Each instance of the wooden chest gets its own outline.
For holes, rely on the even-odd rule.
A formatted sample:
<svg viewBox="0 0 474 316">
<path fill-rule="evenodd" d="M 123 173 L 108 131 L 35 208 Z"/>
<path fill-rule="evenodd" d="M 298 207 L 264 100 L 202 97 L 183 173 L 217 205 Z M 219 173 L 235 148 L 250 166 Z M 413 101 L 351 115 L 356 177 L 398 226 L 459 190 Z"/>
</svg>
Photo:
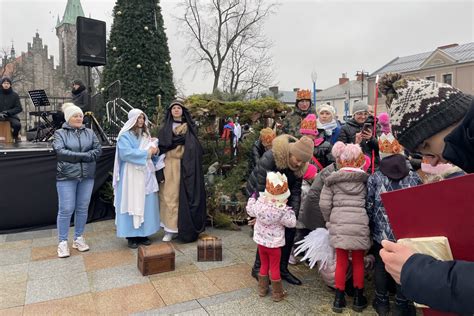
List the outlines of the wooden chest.
<svg viewBox="0 0 474 316">
<path fill-rule="evenodd" d="M 13 142 L 11 131 L 11 125 L 9 121 L 0 121 L 0 142 L 11 143 Z"/>
<path fill-rule="evenodd" d="M 138 268 L 143 276 L 147 275 L 171 271 L 175 270 L 175 252 L 173 246 L 169 243 L 162 243 L 148 246 L 140 246 L 138 249 Z"/>
<path fill-rule="evenodd" d="M 198 252 L 198 256 L 197 261 L 222 261 L 222 240 L 217 237 L 213 236 L 206 236 L 198 239 L 198 245 L 197 243 Z"/>
</svg>

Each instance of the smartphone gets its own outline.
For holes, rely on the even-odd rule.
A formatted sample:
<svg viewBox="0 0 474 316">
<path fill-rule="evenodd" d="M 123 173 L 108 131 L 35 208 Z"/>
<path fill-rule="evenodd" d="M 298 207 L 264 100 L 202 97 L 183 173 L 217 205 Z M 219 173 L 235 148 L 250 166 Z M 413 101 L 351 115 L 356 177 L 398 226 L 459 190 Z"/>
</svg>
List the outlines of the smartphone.
<svg viewBox="0 0 474 316">
<path fill-rule="evenodd" d="M 364 123 L 364 125 L 362 129 L 362 132 L 370 132 L 371 134 L 372 128 L 372 124 L 370 123 Z"/>
</svg>

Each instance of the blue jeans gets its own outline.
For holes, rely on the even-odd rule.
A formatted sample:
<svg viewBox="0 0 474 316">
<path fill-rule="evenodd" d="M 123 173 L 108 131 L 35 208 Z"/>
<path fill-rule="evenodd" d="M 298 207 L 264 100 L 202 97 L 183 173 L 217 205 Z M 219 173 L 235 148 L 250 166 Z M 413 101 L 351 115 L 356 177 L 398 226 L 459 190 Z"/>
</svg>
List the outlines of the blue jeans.
<svg viewBox="0 0 474 316">
<path fill-rule="evenodd" d="M 75 230 L 74 239 L 82 235 L 84 230 L 88 215 L 88 209 L 94 184 L 94 179 L 75 179 L 73 180 L 65 180 L 57 181 L 58 203 L 58 208 L 57 225 L 59 242 L 68 240 L 68 232 L 72 215 L 75 210 L 75 217 L 74 222 Z"/>
</svg>

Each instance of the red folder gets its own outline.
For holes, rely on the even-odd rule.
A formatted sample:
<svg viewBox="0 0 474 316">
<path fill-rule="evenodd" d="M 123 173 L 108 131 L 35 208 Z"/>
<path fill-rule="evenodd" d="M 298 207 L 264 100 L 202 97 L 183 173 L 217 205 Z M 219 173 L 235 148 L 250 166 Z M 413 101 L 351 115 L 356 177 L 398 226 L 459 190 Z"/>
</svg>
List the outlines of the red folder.
<svg viewBox="0 0 474 316">
<path fill-rule="evenodd" d="M 454 259 L 474 261 L 474 174 L 471 174 L 430 184 L 384 193 L 381 196 L 396 239 L 404 238 L 423 237 L 444 236 L 448 238 Z"/>
<path fill-rule="evenodd" d="M 474 214 L 474 174 L 471 174 L 430 184 L 384 193 L 381 196 L 396 239 L 406 238 L 423 237 L 444 236 L 448 238 L 453 257 L 460 260 L 474 261 Z M 441 315 L 455 315 L 450 313 L 445 313 L 430 309 L 424 309 L 423 313 L 430 316 Z"/>
</svg>

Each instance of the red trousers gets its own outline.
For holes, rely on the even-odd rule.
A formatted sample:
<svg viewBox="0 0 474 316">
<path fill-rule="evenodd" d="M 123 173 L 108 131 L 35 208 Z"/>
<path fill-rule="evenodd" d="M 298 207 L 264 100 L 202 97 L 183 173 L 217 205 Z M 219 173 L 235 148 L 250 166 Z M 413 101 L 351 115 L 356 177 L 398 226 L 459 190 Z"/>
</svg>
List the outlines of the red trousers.
<svg viewBox="0 0 474 316">
<path fill-rule="evenodd" d="M 347 271 L 349 262 L 349 250 L 342 249 L 336 248 L 336 260 L 335 281 L 335 285 L 336 289 L 345 290 L 346 276 Z M 352 256 L 353 278 L 353 283 L 354 287 L 360 289 L 364 288 L 364 250 L 351 250 Z"/>
<path fill-rule="evenodd" d="M 270 274 L 270 279 L 276 281 L 281 279 L 280 274 L 280 266 L 281 248 L 268 248 L 264 246 L 258 245 L 258 249 L 261 263 L 259 274 L 263 276 Z"/>
</svg>

